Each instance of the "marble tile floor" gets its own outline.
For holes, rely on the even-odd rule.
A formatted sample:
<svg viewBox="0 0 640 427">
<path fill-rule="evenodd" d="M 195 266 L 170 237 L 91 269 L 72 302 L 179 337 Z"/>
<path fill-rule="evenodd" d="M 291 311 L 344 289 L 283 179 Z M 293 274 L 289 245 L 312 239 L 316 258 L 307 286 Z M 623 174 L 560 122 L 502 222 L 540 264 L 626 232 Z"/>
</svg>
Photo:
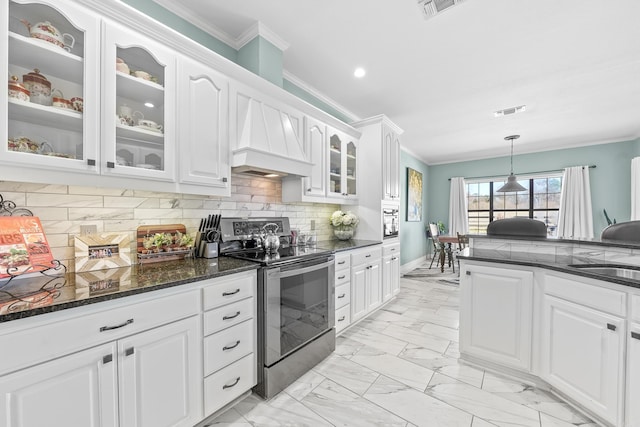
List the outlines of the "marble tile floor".
<svg viewBox="0 0 640 427">
<path fill-rule="evenodd" d="M 323 426 L 476 427 L 503 426 L 564 427 L 597 425 L 549 393 L 507 378 L 458 362 L 458 318 L 459 288 L 452 284 L 455 274 L 446 273 L 420 278 L 401 278 L 401 291 L 394 300 L 364 320 L 345 331 L 337 339 L 336 352 L 268 402 L 254 395 L 248 397 L 207 425 L 237 427 L 264 426 L 319 427 Z"/>
</svg>

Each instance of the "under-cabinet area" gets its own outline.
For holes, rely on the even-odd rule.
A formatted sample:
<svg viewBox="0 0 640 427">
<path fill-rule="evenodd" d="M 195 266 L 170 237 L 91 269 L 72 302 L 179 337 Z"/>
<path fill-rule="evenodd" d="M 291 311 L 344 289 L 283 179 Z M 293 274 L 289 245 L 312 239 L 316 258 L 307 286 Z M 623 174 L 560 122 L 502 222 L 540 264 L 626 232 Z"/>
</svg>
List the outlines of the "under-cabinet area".
<svg viewBox="0 0 640 427">
<path fill-rule="evenodd" d="M 51 420 L 65 420 L 65 426 L 180 426 L 191 427 L 248 391 L 257 383 L 254 355 L 256 347 L 256 272 L 252 270 L 112 300 L 0 323 L 0 344 L 3 349 L 0 366 L 0 426 L 48 426 Z"/>
<path fill-rule="evenodd" d="M 638 383 L 638 325 L 640 288 L 568 273 L 523 265 L 505 264 L 462 259 L 461 267 L 460 351 L 463 359 L 529 380 L 556 393 L 605 425 L 618 426 L 634 426 L 640 423 L 636 404 L 640 387 Z"/>
</svg>

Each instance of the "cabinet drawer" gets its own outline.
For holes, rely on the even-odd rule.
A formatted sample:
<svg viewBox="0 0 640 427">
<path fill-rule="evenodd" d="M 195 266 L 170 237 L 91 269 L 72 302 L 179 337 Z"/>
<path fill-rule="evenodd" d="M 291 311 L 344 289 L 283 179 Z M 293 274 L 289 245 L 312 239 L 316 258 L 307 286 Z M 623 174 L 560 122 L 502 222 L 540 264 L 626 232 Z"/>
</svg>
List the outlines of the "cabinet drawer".
<svg viewBox="0 0 640 427">
<path fill-rule="evenodd" d="M 210 415 L 252 388 L 256 383 L 256 377 L 255 372 L 256 368 L 254 354 L 252 353 L 232 364 L 204 379 L 204 398 L 205 416 Z"/>
<path fill-rule="evenodd" d="M 336 333 L 338 333 L 350 324 L 350 305 L 346 305 L 336 311 L 335 316 L 335 323 Z"/>
<path fill-rule="evenodd" d="M 343 254 L 345 253 L 341 254 L 336 254 L 335 257 L 335 269 L 336 273 L 342 270 L 349 269 L 351 264 L 350 255 L 349 253 Z"/>
<path fill-rule="evenodd" d="M 631 296 L 632 300 L 631 305 L 632 315 L 632 319 L 637 322 L 640 322 L 640 295 L 633 295 Z"/>
<path fill-rule="evenodd" d="M 394 254 L 398 254 L 400 251 L 400 243 L 396 243 L 394 244 L 384 245 L 383 248 L 383 256 L 393 255 Z"/>
<path fill-rule="evenodd" d="M 545 281 L 545 293 L 559 297 L 586 306 L 620 316 L 626 316 L 626 294 L 623 292 L 606 288 L 579 282 L 579 281 L 553 275 L 547 274 Z"/>
<path fill-rule="evenodd" d="M 350 303 L 350 282 L 335 287 L 335 308 L 338 309 L 345 305 Z"/>
<path fill-rule="evenodd" d="M 204 356 L 205 376 L 211 374 L 248 354 L 253 352 L 254 348 L 255 337 L 254 333 L 255 327 L 255 320 L 249 319 L 239 324 L 209 336 L 204 339 Z"/>
<path fill-rule="evenodd" d="M 58 357 L 96 345 L 114 340 L 199 313 L 199 290 L 190 291 L 139 302 L 125 303 L 126 299 L 122 299 L 122 304 L 110 309 L 98 309 L 99 304 L 41 316 L 42 320 L 30 323 L 29 327 L 12 328 L 6 333 L 0 332 L 0 375 L 33 364 Z M 93 307 L 97 312 L 87 312 Z M 17 326 L 19 321 L 15 321 Z"/>
<path fill-rule="evenodd" d="M 248 298 L 243 300 L 232 303 L 209 311 L 204 314 L 204 335 L 206 336 L 212 333 L 240 323 L 246 320 L 254 317 L 254 298 Z"/>
<path fill-rule="evenodd" d="M 337 287 L 348 282 L 350 279 L 350 270 L 344 269 L 345 270 L 335 271 L 335 286 Z"/>
<path fill-rule="evenodd" d="M 369 263 L 377 259 L 381 259 L 382 249 L 379 244 L 377 247 L 366 248 L 366 250 L 359 251 L 351 255 L 351 264 L 354 266 L 362 264 Z"/>
<path fill-rule="evenodd" d="M 249 274 L 224 280 L 216 281 L 217 283 L 203 289 L 203 299 L 204 309 L 207 310 L 249 297 L 254 295 L 257 276 L 257 272 L 252 272 Z"/>
</svg>

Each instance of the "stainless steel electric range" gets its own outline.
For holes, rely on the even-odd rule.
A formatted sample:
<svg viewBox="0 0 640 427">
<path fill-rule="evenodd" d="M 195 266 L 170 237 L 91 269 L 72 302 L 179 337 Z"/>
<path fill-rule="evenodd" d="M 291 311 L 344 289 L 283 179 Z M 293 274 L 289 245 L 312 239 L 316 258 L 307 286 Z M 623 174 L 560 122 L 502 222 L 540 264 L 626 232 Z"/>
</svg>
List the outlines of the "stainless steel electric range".
<svg viewBox="0 0 640 427">
<path fill-rule="evenodd" d="M 288 218 L 273 218 L 223 218 L 221 222 L 221 255 L 258 262 L 262 265 L 258 272 L 258 383 L 254 389 L 256 393 L 267 399 L 271 398 L 329 355 L 335 350 L 334 256 L 332 252 L 311 246 L 289 246 L 290 227 Z M 279 237 L 280 247 L 277 251 L 270 252 L 265 249 L 265 234 L 270 231 Z"/>
</svg>

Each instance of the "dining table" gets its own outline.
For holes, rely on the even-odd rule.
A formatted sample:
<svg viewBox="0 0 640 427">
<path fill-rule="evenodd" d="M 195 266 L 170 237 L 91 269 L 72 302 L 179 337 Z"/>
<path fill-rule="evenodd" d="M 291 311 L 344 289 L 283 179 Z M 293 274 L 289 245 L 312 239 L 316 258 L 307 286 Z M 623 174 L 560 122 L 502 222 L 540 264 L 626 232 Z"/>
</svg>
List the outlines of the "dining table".
<svg viewBox="0 0 640 427">
<path fill-rule="evenodd" d="M 446 235 L 437 235 L 438 241 L 441 246 L 440 259 L 441 272 L 444 272 L 444 268 L 447 255 L 448 253 L 449 261 L 449 266 L 453 265 L 453 260 L 452 243 L 458 243 L 458 236 Z"/>
</svg>

